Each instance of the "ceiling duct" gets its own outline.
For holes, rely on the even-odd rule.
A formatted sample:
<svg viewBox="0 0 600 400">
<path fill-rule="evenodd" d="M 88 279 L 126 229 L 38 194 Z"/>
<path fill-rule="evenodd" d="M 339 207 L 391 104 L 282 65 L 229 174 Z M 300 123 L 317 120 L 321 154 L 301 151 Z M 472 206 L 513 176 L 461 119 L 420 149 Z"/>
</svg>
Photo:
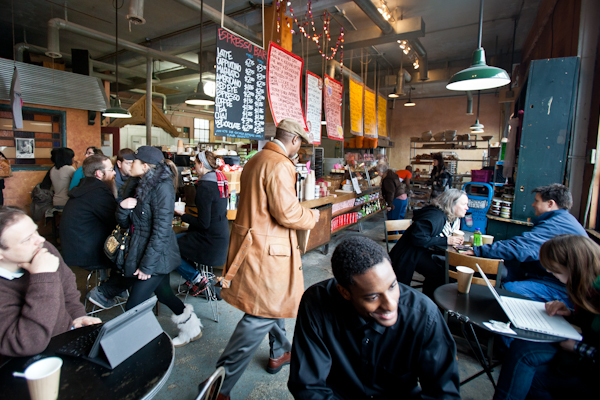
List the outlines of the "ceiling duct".
<svg viewBox="0 0 600 400">
<path fill-rule="evenodd" d="M 138 25 L 145 24 L 146 20 L 143 18 L 144 4 L 144 0 L 130 0 L 129 7 L 129 11 L 126 17 L 130 24 L 130 29 L 132 23 Z"/>
<path fill-rule="evenodd" d="M 0 100 L 10 100 L 10 87 L 15 66 L 18 70 L 21 86 L 23 103 L 95 111 L 102 111 L 109 107 L 109 102 L 100 79 L 94 77 L 18 62 L 11 60 L 0 58 Z"/>
<path fill-rule="evenodd" d="M 85 37 L 93 39 L 109 44 L 115 44 L 115 37 L 59 18 L 54 18 L 48 21 L 48 50 L 45 55 L 54 58 L 59 58 L 62 56 L 60 52 L 59 30 L 63 29 Z M 118 45 L 127 50 L 155 59 L 167 61 L 189 68 L 195 71 L 200 71 L 199 64 L 172 55 L 149 48 L 119 38 Z"/>
<path fill-rule="evenodd" d="M 467 110 L 466 115 L 473 115 L 473 99 L 472 92 L 470 91 L 466 91 L 467 97 Z"/>
</svg>

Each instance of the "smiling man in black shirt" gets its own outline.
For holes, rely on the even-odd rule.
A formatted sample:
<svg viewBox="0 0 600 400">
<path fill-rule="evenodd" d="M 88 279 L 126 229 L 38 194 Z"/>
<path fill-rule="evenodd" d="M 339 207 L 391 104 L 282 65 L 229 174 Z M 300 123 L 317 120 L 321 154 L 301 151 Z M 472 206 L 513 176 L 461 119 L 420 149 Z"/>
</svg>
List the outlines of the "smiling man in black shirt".
<svg viewBox="0 0 600 400">
<path fill-rule="evenodd" d="M 385 399 L 407 398 L 414 399 L 460 399 L 455 344 L 439 310 L 429 298 L 405 285 L 397 282 L 389 257 L 383 248 L 368 238 L 354 235 L 338 245 L 332 257 L 333 278 L 314 285 L 304 293 L 296 322 L 288 386 L 295 399 L 357 399 L 362 398 Z"/>
</svg>

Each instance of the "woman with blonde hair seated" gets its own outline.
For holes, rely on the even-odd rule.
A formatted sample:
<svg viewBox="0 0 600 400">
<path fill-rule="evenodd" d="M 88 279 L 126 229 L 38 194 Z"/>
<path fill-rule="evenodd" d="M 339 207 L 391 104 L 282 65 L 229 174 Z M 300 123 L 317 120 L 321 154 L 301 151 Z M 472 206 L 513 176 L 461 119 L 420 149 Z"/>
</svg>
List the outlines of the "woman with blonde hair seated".
<svg viewBox="0 0 600 400">
<path fill-rule="evenodd" d="M 433 291 L 445 282 L 445 264 L 443 258 L 436 257 L 431 249 L 435 246 L 443 247 L 463 244 L 463 236 L 452 236 L 452 233 L 460 228 L 460 219 L 464 217 L 468 208 L 468 197 L 464 191 L 456 189 L 449 189 L 444 192 L 434 199 L 431 204 L 414 212 L 412 224 L 405 232 L 391 251 L 390 256 L 394 270 L 398 279 L 402 283 L 409 285 L 415 270 L 426 277 L 423 287 L 423 293 L 432 298 Z"/>
</svg>

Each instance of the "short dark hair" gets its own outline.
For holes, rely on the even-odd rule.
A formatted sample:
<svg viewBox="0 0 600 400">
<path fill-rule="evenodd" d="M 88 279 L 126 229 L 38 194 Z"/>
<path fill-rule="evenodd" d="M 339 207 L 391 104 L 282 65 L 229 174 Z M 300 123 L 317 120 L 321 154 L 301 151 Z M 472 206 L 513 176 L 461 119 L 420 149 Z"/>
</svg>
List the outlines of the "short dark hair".
<svg viewBox="0 0 600 400">
<path fill-rule="evenodd" d="M 83 173 L 85 177 L 95 177 L 95 172 L 99 170 L 103 170 L 104 166 L 103 164 L 105 160 L 110 160 L 109 158 L 103 155 L 94 154 L 94 155 L 88 157 L 83 161 L 82 168 Z"/>
<path fill-rule="evenodd" d="M 362 275 L 375 265 L 381 263 L 384 259 L 390 261 L 390 259 L 383 247 L 367 237 L 355 235 L 344 239 L 336 248 L 331 259 L 333 275 L 339 284 L 343 287 L 347 289 L 354 284 L 353 276 Z"/>
<path fill-rule="evenodd" d="M 23 217 L 27 215 L 23 210 L 17 207 L 9 206 L 0 206 L 0 249 L 6 250 L 7 248 L 2 241 L 2 237 L 4 230 L 15 223 Z"/>
<path fill-rule="evenodd" d="M 51 161 L 54 163 L 57 170 L 61 168 L 65 165 L 73 165 L 73 159 L 75 155 L 73 150 L 69 148 L 65 147 L 61 147 L 59 148 L 55 148 L 51 150 Z"/>
<path fill-rule="evenodd" d="M 122 148 L 124 149 L 120 149 L 117 155 L 117 161 L 121 161 L 122 162 L 124 161 L 124 157 L 122 156 L 129 154 L 133 154 L 134 152 L 135 151 L 129 148 Z"/>
<path fill-rule="evenodd" d="M 92 149 L 95 155 L 104 155 L 104 154 L 101 149 L 94 146 L 91 146 L 86 149 L 86 154 L 89 149 Z"/>
<path fill-rule="evenodd" d="M 556 183 L 545 186 L 538 187 L 533 190 L 532 189 L 532 193 L 538 193 L 543 201 L 546 202 L 550 200 L 554 201 L 560 209 L 570 210 L 573 204 L 573 200 L 572 196 L 567 187 L 561 184 Z"/>
</svg>

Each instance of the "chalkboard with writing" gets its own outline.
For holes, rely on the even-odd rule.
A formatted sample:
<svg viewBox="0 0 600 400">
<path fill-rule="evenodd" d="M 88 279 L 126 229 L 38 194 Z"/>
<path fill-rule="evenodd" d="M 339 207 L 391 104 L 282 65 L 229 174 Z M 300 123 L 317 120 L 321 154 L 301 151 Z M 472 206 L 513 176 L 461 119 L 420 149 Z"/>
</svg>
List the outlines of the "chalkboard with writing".
<svg viewBox="0 0 600 400">
<path fill-rule="evenodd" d="M 216 89 L 214 123 L 214 135 L 250 139 L 264 139 L 265 133 L 265 116 L 267 52 L 250 42 L 222 28 L 217 28 L 216 82 Z"/>
</svg>

